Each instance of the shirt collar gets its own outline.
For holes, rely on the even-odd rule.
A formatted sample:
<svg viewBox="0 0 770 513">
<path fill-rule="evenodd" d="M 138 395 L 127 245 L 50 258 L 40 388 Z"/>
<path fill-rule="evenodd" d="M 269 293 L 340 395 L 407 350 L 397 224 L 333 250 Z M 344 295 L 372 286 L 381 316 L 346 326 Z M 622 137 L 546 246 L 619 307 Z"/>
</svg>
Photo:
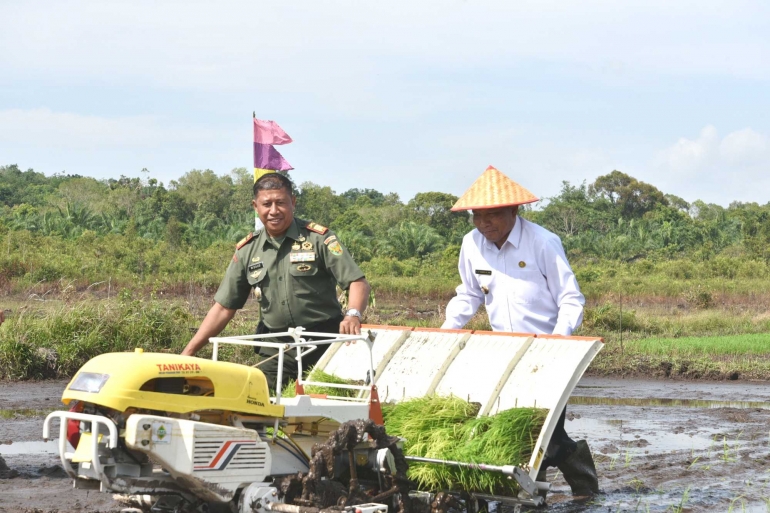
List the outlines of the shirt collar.
<svg viewBox="0 0 770 513">
<path fill-rule="evenodd" d="M 299 228 L 298 223 L 295 217 L 292 222 L 284 236 L 285 237 L 296 241 L 300 236 Z M 260 233 L 260 238 L 261 246 L 263 249 L 265 245 L 270 243 L 269 241 L 270 237 L 266 229 L 263 228 Z"/>
<path fill-rule="evenodd" d="M 520 244 L 522 235 L 522 219 L 517 215 L 514 226 L 506 240 L 506 242 L 511 244 L 514 248 L 518 248 Z M 497 250 L 498 249 L 494 243 L 485 238 L 484 239 L 484 244 L 486 248 L 491 249 L 493 248 Z M 498 250 L 502 250 L 502 246 L 501 248 Z M 506 244 L 504 242 L 503 246 Z"/>
</svg>

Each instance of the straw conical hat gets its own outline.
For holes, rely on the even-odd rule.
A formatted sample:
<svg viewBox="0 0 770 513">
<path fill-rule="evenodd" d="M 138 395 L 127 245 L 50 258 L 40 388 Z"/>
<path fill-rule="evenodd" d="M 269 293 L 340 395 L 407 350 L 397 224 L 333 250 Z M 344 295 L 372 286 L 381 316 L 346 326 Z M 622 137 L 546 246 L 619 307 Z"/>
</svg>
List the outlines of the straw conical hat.
<svg viewBox="0 0 770 513">
<path fill-rule="evenodd" d="M 493 208 L 526 204 L 540 200 L 526 189 L 492 166 L 489 166 L 485 172 L 479 177 L 455 204 L 450 210 L 454 211 Z"/>
</svg>

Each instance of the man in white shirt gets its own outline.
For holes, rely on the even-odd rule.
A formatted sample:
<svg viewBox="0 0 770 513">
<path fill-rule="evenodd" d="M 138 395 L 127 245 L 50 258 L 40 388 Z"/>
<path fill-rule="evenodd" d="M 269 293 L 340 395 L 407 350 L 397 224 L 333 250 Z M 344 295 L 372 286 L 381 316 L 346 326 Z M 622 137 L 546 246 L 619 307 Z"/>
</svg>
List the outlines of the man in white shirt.
<svg viewBox="0 0 770 513">
<path fill-rule="evenodd" d="M 446 320 L 441 328 L 462 329 L 484 303 L 493 331 L 543 334 L 570 335 L 582 322 L 584 299 L 558 236 L 538 225 L 518 216 L 519 205 L 535 202 L 538 198 L 496 169 L 490 166 L 457 202 L 451 210 L 472 210 L 475 229 L 464 237 L 459 258 L 459 271 L 462 283 L 456 289 L 456 295 L 446 307 Z M 545 468 L 557 465 L 571 487 L 574 495 L 590 495 L 598 492 L 598 481 L 593 460 L 586 441 L 572 441 L 564 430 L 565 410 L 562 414 L 552 436 L 539 477 L 545 478 Z"/>
</svg>

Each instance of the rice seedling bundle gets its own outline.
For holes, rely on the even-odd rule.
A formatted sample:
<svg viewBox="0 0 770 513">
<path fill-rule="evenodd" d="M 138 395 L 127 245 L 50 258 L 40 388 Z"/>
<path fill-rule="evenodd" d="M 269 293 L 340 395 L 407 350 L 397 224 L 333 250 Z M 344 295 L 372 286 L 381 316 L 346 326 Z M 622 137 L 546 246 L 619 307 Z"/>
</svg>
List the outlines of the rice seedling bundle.
<svg viewBox="0 0 770 513">
<path fill-rule="evenodd" d="M 488 417 L 476 418 L 480 405 L 455 397 L 428 396 L 394 404 L 381 404 L 387 433 L 405 438 L 404 451 L 406 455 L 464 462 L 497 465 L 522 465 L 528 463 L 548 410 L 532 408 L 513 408 Z M 499 473 L 434 464 L 409 462 L 408 477 L 418 483 L 420 489 L 427 491 L 455 490 L 512 495 L 518 491 L 516 482 Z M 309 373 L 308 379 L 319 382 L 353 384 L 349 381 L 316 369 Z M 315 386 L 306 386 L 306 393 L 324 393 L 330 395 L 341 395 L 351 391 Z M 295 394 L 293 380 L 284 390 L 284 396 L 292 398 Z"/>
<path fill-rule="evenodd" d="M 527 463 L 547 414 L 547 410 L 530 408 L 514 408 L 489 417 L 475 418 L 479 406 L 455 397 L 428 396 L 394 405 L 386 405 L 383 409 L 385 424 L 388 433 L 406 438 L 403 451 L 408 455 L 472 463 L 483 463 L 495 465 L 521 465 Z M 461 490 L 511 495 L 517 491 L 516 482 L 501 474 L 471 469 L 423 463 L 410 463 L 408 476 L 419 484 L 421 489 L 433 491 L 446 490 Z"/>
<path fill-rule="evenodd" d="M 318 385 L 309 385 L 304 387 L 305 394 L 319 394 L 331 396 L 354 397 L 359 392 L 356 390 L 330 387 L 326 387 Z M 352 380 L 344 379 L 332 374 L 327 373 L 319 369 L 311 369 L 305 379 L 311 381 L 334 384 L 361 384 Z M 282 390 L 282 397 L 295 397 L 296 393 L 295 386 L 295 380 L 290 380 Z"/>
</svg>

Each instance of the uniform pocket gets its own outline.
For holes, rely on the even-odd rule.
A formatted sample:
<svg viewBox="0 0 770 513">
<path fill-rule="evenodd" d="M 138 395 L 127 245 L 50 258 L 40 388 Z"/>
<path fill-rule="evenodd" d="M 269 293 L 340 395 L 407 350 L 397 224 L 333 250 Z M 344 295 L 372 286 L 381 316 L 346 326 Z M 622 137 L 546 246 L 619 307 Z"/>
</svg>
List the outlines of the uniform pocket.
<svg viewBox="0 0 770 513">
<path fill-rule="evenodd" d="M 536 270 L 516 270 L 511 273 L 509 285 L 511 298 L 515 303 L 526 304 L 536 303 L 544 294 L 549 294 L 546 281 L 540 272 Z"/>
</svg>

